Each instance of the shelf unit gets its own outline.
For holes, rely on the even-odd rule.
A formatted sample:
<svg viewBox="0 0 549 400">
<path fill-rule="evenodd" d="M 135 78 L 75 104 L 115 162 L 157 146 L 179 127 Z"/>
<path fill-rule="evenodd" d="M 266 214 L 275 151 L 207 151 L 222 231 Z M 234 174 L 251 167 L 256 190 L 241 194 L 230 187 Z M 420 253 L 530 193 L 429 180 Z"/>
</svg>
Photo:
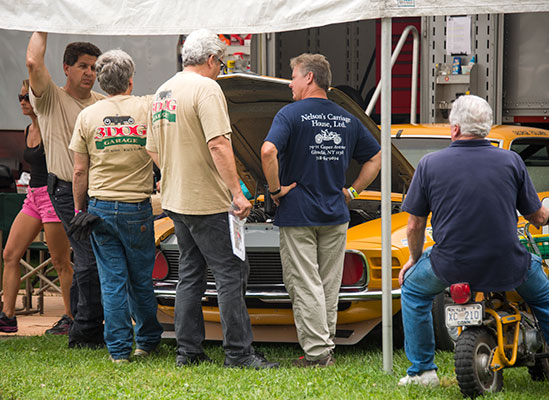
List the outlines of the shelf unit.
<svg viewBox="0 0 549 400">
<path fill-rule="evenodd" d="M 435 80 L 434 100 L 435 114 L 435 123 L 447 123 L 449 111 L 451 107 L 452 102 L 459 96 L 467 93 L 472 94 L 477 94 L 478 92 L 477 84 L 478 80 L 477 73 L 477 66 L 475 63 L 468 74 L 453 74 L 447 75 L 437 74 Z"/>
</svg>

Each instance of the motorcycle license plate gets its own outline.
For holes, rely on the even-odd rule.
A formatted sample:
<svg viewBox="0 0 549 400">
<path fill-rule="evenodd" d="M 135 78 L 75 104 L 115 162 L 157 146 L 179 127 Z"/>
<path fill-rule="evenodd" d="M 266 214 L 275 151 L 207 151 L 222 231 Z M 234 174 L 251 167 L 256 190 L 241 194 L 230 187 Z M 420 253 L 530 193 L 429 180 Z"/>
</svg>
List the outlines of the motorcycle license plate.
<svg viewBox="0 0 549 400">
<path fill-rule="evenodd" d="M 483 318 L 483 308 L 481 304 L 475 303 L 476 304 L 456 305 L 450 305 L 446 306 L 446 315 L 445 319 L 447 327 L 468 326 L 473 325 L 481 325 Z"/>
</svg>

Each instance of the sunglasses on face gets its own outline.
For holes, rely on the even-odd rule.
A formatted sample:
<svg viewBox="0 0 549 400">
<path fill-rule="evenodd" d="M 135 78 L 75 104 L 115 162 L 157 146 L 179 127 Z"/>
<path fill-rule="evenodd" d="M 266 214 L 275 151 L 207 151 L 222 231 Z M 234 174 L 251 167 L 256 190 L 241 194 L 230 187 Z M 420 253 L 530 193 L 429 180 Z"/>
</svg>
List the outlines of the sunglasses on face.
<svg viewBox="0 0 549 400">
<path fill-rule="evenodd" d="M 29 99 L 29 95 L 28 93 L 24 95 L 18 94 L 19 103 L 20 102 L 24 100 L 27 102 L 31 101 Z"/>
</svg>

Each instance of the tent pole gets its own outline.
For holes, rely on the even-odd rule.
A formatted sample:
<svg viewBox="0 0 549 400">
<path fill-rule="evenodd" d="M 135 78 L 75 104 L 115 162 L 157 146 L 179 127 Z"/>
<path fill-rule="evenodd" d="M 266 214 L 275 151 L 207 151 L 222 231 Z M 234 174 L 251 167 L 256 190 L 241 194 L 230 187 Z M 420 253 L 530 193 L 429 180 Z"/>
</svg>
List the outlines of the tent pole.
<svg viewBox="0 0 549 400">
<path fill-rule="evenodd" d="M 382 228 L 382 331 L 383 367 L 385 372 L 392 373 L 393 365 L 392 307 L 392 264 L 391 241 L 391 135 L 391 58 L 392 36 L 392 18 L 382 18 L 381 46 L 381 72 L 382 76 L 381 97 L 381 150 L 382 154 L 381 177 L 381 206 Z"/>
</svg>

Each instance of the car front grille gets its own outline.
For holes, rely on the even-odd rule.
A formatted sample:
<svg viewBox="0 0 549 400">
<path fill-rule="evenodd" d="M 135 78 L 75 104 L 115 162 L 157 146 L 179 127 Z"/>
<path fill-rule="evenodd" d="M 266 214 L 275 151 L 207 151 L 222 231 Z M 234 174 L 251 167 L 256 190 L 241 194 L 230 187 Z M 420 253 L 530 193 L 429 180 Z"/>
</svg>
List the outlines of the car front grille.
<svg viewBox="0 0 549 400">
<path fill-rule="evenodd" d="M 279 252 L 248 252 L 247 254 L 250 267 L 250 274 L 248 280 L 248 286 L 283 285 L 281 260 Z M 168 275 L 166 279 L 178 281 L 179 250 L 164 250 L 163 252 L 168 262 L 169 270 Z M 208 267 L 207 276 L 208 283 L 214 283 L 213 274 Z"/>
</svg>

